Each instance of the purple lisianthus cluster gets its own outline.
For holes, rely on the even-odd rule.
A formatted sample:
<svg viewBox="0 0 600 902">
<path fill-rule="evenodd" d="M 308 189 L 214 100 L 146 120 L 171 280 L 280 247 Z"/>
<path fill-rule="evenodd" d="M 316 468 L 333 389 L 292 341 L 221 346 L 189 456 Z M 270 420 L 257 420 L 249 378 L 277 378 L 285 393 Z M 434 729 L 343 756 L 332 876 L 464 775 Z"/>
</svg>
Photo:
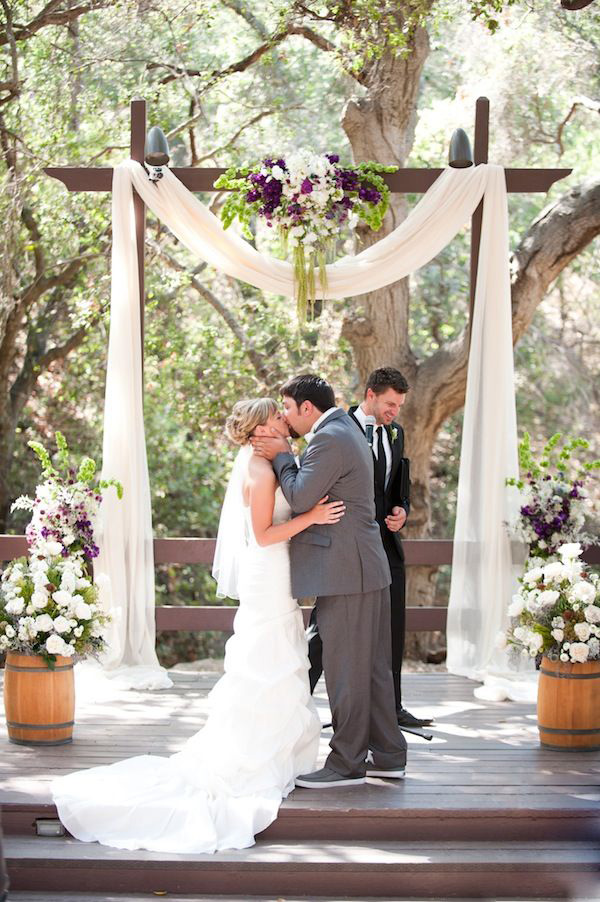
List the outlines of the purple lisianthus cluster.
<svg viewBox="0 0 600 902">
<path fill-rule="evenodd" d="M 306 245 L 312 250 L 314 245 L 333 237 L 338 233 L 340 225 L 348 224 L 351 228 L 355 227 L 364 205 L 377 205 L 382 201 L 382 195 L 364 173 L 340 166 L 338 154 L 315 155 L 300 150 L 291 154 L 285 159 L 264 158 L 259 172 L 251 172 L 246 177 L 250 187 L 245 196 L 246 202 L 254 206 L 254 213 L 263 218 L 270 228 L 275 224 L 279 227 L 291 246 Z"/>
<path fill-rule="evenodd" d="M 74 552 L 82 552 L 85 558 L 92 560 L 98 556 L 99 550 L 94 538 L 94 522 L 103 496 L 90 486 L 76 480 L 75 470 L 70 470 L 68 479 L 64 481 L 48 481 L 38 486 L 32 505 L 32 518 L 26 529 L 26 537 L 31 554 L 42 543 L 54 542 L 60 544 L 60 554 L 65 558 Z"/>
<path fill-rule="evenodd" d="M 519 523 L 516 529 L 520 536 L 530 547 L 530 554 L 545 558 L 555 554 L 558 547 L 567 542 L 575 541 L 580 535 L 585 518 L 583 504 L 586 497 L 581 481 L 564 482 L 554 479 L 549 474 L 535 480 L 530 472 L 521 493 L 524 501 L 519 510 Z"/>
</svg>

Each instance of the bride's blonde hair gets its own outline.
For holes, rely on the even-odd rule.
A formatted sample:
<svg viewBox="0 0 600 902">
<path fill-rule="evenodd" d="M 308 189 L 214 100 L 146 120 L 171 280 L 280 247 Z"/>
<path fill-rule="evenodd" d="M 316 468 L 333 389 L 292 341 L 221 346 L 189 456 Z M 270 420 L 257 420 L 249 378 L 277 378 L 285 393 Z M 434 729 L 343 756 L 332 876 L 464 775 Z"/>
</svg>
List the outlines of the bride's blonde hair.
<svg viewBox="0 0 600 902">
<path fill-rule="evenodd" d="M 257 398 L 259 399 L 241 400 L 236 403 L 226 421 L 226 431 L 230 439 L 237 444 L 242 445 L 247 444 L 255 428 L 259 425 L 265 425 L 269 417 L 277 413 L 278 407 L 277 403 L 271 398 Z"/>
</svg>

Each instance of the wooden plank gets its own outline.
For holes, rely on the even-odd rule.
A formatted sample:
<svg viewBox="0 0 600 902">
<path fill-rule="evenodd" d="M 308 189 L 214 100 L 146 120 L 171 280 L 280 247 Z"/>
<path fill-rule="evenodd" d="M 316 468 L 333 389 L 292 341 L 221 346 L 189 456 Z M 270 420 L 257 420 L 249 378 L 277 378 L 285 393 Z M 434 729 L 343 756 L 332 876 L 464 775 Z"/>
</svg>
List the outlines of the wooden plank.
<svg viewBox="0 0 600 902">
<path fill-rule="evenodd" d="M 154 538 L 154 552 L 155 564 L 169 563 L 211 565 L 213 559 L 216 542 L 215 538 L 188 537 Z M 403 541 L 403 545 L 407 566 L 432 566 L 452 565 L 453 541 L 449 539 L 416 539 Z M 27 544 L 24 536 L 0 534 L 0 561 L 7 561 L 27 554 Z M 600 565 L 600 543 L 587 548 L 584 552 L 582 558 L 587 564 Z"/>
<path fill-rule="evenodd" d="M 72 192 L 86 191 L 99 192 L 109 192 L 112 188 L 112 168 L 104 167 L 79 168 L 75 167 L 46 167 L 43 172 L 60 181 Z M 507 191 L 511 193 L 533 192 L 545 194 L 556 181 L 566 178 L 573 170 L 569 169 L 539 169 L 505 168 Z M 396 173 L 382 175 L 393 193 L 425 193 L 445 169 L 440 168 L 426 169 L 405 168 Z M 216 168 L 200 168 L 196 169 L 174 167 L 170 169 L 191 192 L 214 192 L 214 182 L 227 170 Z"/>
</svg>

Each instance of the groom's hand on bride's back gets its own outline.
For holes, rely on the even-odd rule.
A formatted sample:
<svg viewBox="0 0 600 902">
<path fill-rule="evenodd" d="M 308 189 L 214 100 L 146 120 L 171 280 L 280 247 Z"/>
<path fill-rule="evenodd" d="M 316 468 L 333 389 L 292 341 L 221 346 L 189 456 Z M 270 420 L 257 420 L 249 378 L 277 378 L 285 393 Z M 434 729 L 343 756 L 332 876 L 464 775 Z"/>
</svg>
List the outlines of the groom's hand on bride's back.
<svg viewBox="0 0 600 902">
<path fill-rule="evenodd" d="M 262 435 L 258 436 L 251 436 L 250 439 L 254 452 L 258 455 L 272 461 L 280 452 L 290 452 L 291 448 L 287 440 L 283 437 L 274 429 L 272 429 L 273 435 L 269 436 Z"/>
</svg>

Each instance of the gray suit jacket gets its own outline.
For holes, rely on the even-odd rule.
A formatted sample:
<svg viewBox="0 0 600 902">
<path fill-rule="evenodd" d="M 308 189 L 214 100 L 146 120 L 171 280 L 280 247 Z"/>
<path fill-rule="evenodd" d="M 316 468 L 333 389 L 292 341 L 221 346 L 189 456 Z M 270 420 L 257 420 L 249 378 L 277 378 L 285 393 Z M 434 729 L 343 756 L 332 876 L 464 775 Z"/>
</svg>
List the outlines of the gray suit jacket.
<svg viewBox="0 0 600 902">
<path fill-rule="evenodd" d="M 382 542 L 379 527 L 375 521 L 373 457 L 364 436 L 341 408 L 329 416 L 319 427 L 297 466 L 292 453 L 280 453 L 274 458 L 273 465 L 283 492 L 295 515 L 307 511 L 327 494 L 330 501 L 341 500 L 345 502 L 347 512 L 337 524 L 313 526 L 293 537 L 290 548 L 292 588 L 295 597 L 356 594 L 383 589 L 391 583 L 390 570 Z"/>
</svg>

